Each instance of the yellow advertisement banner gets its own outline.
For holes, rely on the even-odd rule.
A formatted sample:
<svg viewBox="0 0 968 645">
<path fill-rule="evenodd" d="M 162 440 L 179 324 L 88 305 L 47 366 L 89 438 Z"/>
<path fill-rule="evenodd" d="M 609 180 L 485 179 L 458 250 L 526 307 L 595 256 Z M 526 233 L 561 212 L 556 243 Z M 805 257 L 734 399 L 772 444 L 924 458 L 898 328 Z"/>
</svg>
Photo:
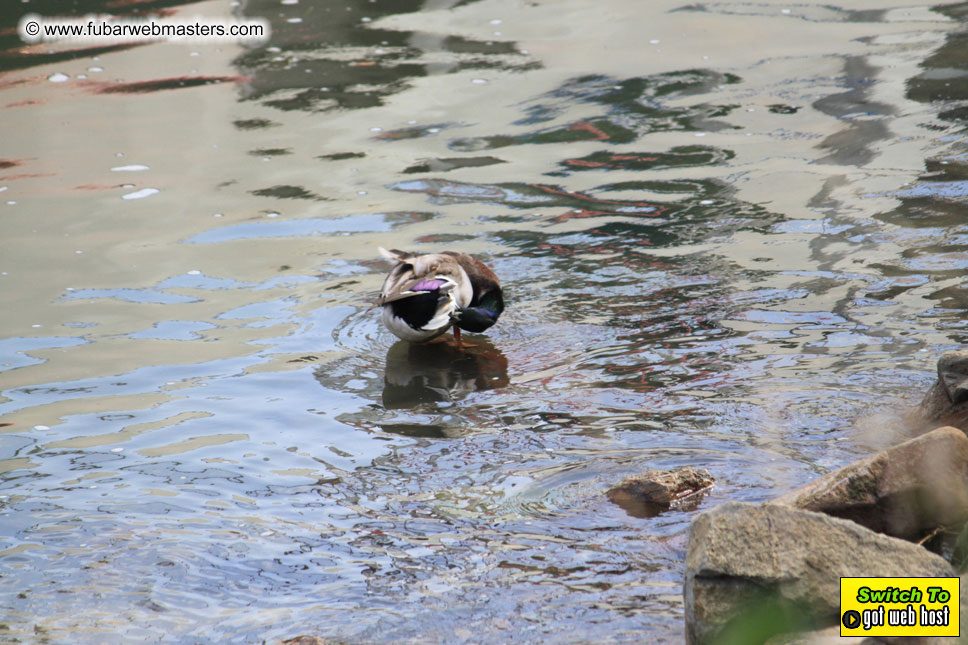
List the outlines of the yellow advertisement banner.
<svg viewBox="0 0 968 645">
<path fill-rule="evenodd" d="M 840 578 L 840 588 L 841 636 L 960 636 L 959 613 L 959 578 L 927 578 L 923 577 L 903 578 L 880 578 Z"/>
</svg>

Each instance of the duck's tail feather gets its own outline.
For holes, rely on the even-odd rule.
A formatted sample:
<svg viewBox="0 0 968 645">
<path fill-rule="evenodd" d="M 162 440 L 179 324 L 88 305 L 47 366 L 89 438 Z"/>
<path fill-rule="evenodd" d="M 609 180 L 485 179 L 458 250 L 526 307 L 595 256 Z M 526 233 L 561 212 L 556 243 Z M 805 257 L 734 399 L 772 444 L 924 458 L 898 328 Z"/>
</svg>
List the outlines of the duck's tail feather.
<svg viewBox="0 0 968 645">
<path fill-rule="evenodd" d="M 396 249 L 386 249 L 381 246 L 378 249 L 380 254 L 386 259 L 392 262 L 405 262 L 414 256 L 412 253 L 407 252 Z"/>
</svg>

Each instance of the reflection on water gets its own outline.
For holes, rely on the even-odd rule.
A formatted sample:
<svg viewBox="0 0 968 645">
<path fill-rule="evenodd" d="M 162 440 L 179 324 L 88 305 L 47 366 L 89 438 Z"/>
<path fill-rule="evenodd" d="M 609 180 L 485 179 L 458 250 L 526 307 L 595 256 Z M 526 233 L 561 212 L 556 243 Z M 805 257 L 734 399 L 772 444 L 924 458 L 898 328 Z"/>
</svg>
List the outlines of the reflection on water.
<svg viewBox="0 0 968 645">
<path fill-rule="evenodd" d="M 0 518 L 0 593 L 6 599 L 2 638 L 64 642 L 274 642 L 306 633 L 353 642 L 681 642 L 681 562 L 693 513 L 726 500 L 765 500 L 869 450 L 851 428 L 861 416 L 916 400 L 933 379 L 936 356 L 965 341 L 965 107 L 964 5 L 843 8 L 830 5 L 654 2 L 534 3 L 508 11 L 494 0 L 192 3 L 170 1 L 50 3 L 43 11 L 218 16 L 234 11 L 270 20 L 272 40 L 247 50 L 231 43 L 141 43 L 75 49 L 68 43 L 24 47 L 0 29 L 0 90 L 5 149 L 0 164 Z M 376 247 L 469 251 L 493 266 L 511 296 L 500 325 L 458 350 L 450 339 L 424 347 L 394 341 L 371 308 L 386 270 Z M 679 466 L 709 469 L 718 484 L 695 508 L 653 515 L 611 504 L 603 492 L 630 474 Z M 20 16 L 7 11 L 0 24 L 12 28 Z"/>
<path fill-rule="evenodd" d="M 461 36 L 380 28 L 380 18 L 426 9 L 424 0 L 394 0 L 390 2 L 372 2 L 368 0 L 349 0 L 338 5 L 328 3 L 318 6 L 309 2 L 278 3 L 274 0 L 251 0 L 246 7 L 246 14 L 264 17 L 270 21 L 273 36 L 268 46 L 250 50 L 235 62 L 252 77 L 246 88 L 246 98 L 283 110 L 304 110 L 315 112 L 342 109 L 370 108 L 382 105 L 393 95 L 410 87 L 413 79 L 433 74 L 456 73 L 464 70 L 494 68 L 521 71 L 535 66 L 531 61 L 516 50 L 514 44 L 500 40 L 478 40 Z M 442 10 L 462 4 L 464 0 L 446 0 L 432 3 L 432 9 Z"/>
<path fill-rule="evenodd" d="M 460 347 L 450 339 L 431 344 L 412 344 L 402 341 L 396 343 L 387 351 L 385 367 L 385 385 L 382 398 L 384 407 L 388 409 L 413 408 L 425 402 L 457 402 L 471 392 L 488 390 L 507 386 L 509 382 L 507 357 L 486 338 L 472 336 Z"/>
</svg>

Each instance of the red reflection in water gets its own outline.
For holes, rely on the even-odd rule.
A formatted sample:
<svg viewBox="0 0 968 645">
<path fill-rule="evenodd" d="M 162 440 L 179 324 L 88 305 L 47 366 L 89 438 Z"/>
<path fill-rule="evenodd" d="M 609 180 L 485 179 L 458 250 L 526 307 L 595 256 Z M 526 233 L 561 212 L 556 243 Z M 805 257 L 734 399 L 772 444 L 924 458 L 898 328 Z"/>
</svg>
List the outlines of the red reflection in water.
<svg viewBox="0 0 968 645">
<path fill-rule="evenodd" d="M 582 121 L 569 126 L 568 129 L 572 131 L 582 131 L 591 133 L 593 136 L 592 140 L 606 141 L 610 140 L 610 136 L 605 132 L 588 121 Z"/>
<path fill-rule="evenodd" d="M 551 185 L 537 184 L 528 184 L 526 185 L 542 192 L 563 196 L 572 199 L 598 204 L 610 204 L 628 207 L 636 207 L 650 209 L 646 212 L 623 213 L 621 214 L 638 215 L 653 217 L 658 216 L 667 210 L 665 206 L 649 202 L 642 202 L 602 199 L 593 197 L 580 192 L 573 192 L 564 190 Z M 615 214 L 614 212 L 608 211 L 601 214 Z M 580 212 L 593 212 L 583 210 Z"/>
<path fill-rule="evenodd" d="M 648 163 L 658 161 L 659 157 L 654 156 L 611 154 L 607 161 L 600 162 L 583 159 L 567 159 L 563 161 L 564 165 L 592 168 L 622 168 L 622 162 L 629 162 Z"/>
<path fill-rule="evenodd" d="M 103 184 L 87 184 L 83 185 L 79 185 L 72 188 L 72 190 L 92 191 L 105 190 L 111 190 L 119 188 L 119 185 L 115 184 L 111 185 Z"/>
<path fill-rule="evenodd" d="M 41 105 L 45 103 L 45 101 L 32 99 L 29 99 L 10 103 L 4 106 L 6 108 L 11 108 L 33 106 Z"/>
</svg>

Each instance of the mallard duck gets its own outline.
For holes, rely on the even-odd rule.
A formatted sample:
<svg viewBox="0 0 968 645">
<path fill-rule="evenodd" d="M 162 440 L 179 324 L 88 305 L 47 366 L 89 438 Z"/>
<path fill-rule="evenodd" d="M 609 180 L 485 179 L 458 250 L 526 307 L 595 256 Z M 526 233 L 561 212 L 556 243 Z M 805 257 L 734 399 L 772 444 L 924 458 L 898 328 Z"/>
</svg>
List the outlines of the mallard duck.
<svg viewBox="0 0 968 645">
<path fill-rule="evenodd" d="M 395 263 L 384 283 L 376 304 L 383 308 L 382 319 L 387 328 L 399 338 L 412 342 L 426 342 L 444 333 L 453 326 L 455 337 L 460 346 L 460 330 L 478 333 L 483 332 L 494 324 L 504 309 L 503 292 L 497 277 L 486 265 L 465 253 L 448 251 L 439 253 L 419 255 L 394 249 L 389 250 L 379 247 L 380 254 Z"/>
</svg>

